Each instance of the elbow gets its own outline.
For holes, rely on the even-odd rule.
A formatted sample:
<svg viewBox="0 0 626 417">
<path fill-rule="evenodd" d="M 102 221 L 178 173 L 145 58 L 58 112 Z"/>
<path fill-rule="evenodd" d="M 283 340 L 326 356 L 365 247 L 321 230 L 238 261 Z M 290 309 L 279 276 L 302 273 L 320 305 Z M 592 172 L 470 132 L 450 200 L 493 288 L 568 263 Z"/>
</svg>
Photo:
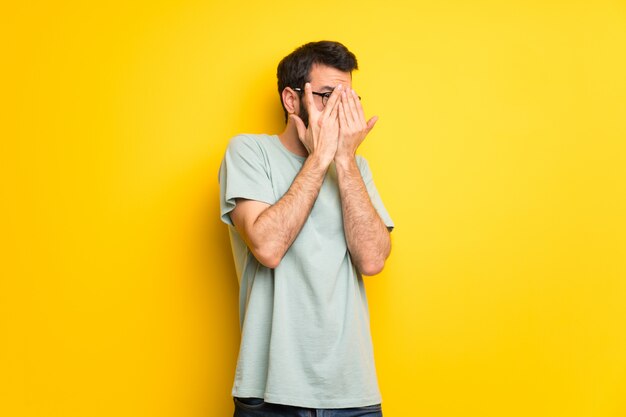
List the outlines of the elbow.
<svg viewBox="0 0 626 417">
<path fill-rule="evenodd" d="M 359 268 L 359 270 L 363 275 L 370 276 L 376 275 L 380 273 L 383 269 L 385 264 L 384 260 L 370 260 L 372 261 L 362 262 Z"/>
<path fill-rule="evenodd" d="M 280 263 L 281 259 L 277 258 L 272 258 L 262 257 L 264 258 L 257 257 L 257 260 L 264 266 L 270 269 L 275 269 Z"/>
<path fill-rule="evenodd" d="M 267 268 L 274 269 L 279 265 L 282 259 L 282 255 L 277 253 L 274 251 L 262 248 L 257 248 L 256 250 L 252 251 L 257 261 Z"/>
</svg>

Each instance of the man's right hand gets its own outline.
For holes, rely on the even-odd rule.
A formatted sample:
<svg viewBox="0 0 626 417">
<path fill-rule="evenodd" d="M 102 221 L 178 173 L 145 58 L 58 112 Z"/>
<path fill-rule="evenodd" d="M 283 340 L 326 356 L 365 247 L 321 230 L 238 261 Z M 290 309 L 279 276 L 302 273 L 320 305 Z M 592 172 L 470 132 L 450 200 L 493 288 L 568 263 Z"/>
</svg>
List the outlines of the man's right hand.
<svg viewBox="0 0 626 417">
<path fill-rule="evenodd" d="M 304 90 L 304 104 L 309 115 L 308 129 L 300 118 L 294 114 L 290 115 L 296 126 L 299 138 L 311 156 L 318 157 L 323 166 L 328 166 L 334 158 L 338 145 L 339 128 L 338 113 L 338 105 L 340 101 L 340 94 L 343 89 L 341 85 L 337 86 L 333 91 L 326 105 L 322 111 L 318 110 L 314 103 L 313 98 L 311 83 L 306 83 Z"/>
</svg>

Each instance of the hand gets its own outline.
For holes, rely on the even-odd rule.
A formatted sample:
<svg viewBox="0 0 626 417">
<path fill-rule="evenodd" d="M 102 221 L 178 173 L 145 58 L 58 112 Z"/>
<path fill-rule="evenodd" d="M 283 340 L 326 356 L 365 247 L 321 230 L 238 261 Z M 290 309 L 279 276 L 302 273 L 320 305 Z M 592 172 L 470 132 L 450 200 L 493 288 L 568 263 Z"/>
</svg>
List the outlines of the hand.
<svg viewBox="0 0 626 417">
<path fill-rule="evenodd" d="M 358 147 L 373 128 L 378 119 L 377 116 L 372 117 L 366 123 L 363 109 L 359 98 L 354 90 L 346 90 L 341 93 L 341 99 L 338 106 L 338 117 L 340 129 L 339 132 L 339 141 L 335 159 L 346 157 L 354 157 Z"/>
<path fill-rule="evenodd" d="M 306 128 L 302 120 L 297 115 L 293 114 L 289 116 L 295 123 L 298 132 L 298 136 L 310 155 L 320 157 L 321 162 L 327 166 L 333 159 L 337 150 L 339 134 L 339 123 L 337 114 L 342 86 L 340 85 L 335 88 L 330 96 L 326 105 L 322 111 L 318 110 L 314 103 L 313 98 L 312 89 L 310 83 L 306 83 L 304 91 L 304 104 L 309 115 L 309 119 L 308 128 Z"/>
</svg>

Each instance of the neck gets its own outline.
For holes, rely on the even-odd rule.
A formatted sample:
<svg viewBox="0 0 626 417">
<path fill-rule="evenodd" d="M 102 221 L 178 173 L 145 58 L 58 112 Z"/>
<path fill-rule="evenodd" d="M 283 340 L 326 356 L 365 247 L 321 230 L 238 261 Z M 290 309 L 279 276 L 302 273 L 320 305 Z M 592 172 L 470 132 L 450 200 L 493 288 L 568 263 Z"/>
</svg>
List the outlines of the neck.
<svg viewBox="0 0 626 417">
<path fill-rule="evenodd" d="M 297 129 L 295 123 L 289 118 L 286 126 L 284 131 L 278 135 L 281 142 L 286 149 L 295 154 L 304 157 L 308 157 L 308 152 L 300 140 L 298 136 Z"/>
</svg>

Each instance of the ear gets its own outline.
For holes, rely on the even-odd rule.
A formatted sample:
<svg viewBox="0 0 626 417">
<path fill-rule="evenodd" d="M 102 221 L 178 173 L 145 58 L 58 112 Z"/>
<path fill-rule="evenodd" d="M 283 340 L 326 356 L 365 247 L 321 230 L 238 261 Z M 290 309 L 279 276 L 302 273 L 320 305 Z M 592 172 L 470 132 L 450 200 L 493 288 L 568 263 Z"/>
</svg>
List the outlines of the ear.
<svg viewBox="0 0 626 417">
<path fill-rule="evenodd" d="M 300 103 L 299 94 L 290 87 L 286 87 L 282 92 L 282 97 L 283 103 L 288 114 L 299 114 L 300 108 L 299 110 Z"/>
</svg>

